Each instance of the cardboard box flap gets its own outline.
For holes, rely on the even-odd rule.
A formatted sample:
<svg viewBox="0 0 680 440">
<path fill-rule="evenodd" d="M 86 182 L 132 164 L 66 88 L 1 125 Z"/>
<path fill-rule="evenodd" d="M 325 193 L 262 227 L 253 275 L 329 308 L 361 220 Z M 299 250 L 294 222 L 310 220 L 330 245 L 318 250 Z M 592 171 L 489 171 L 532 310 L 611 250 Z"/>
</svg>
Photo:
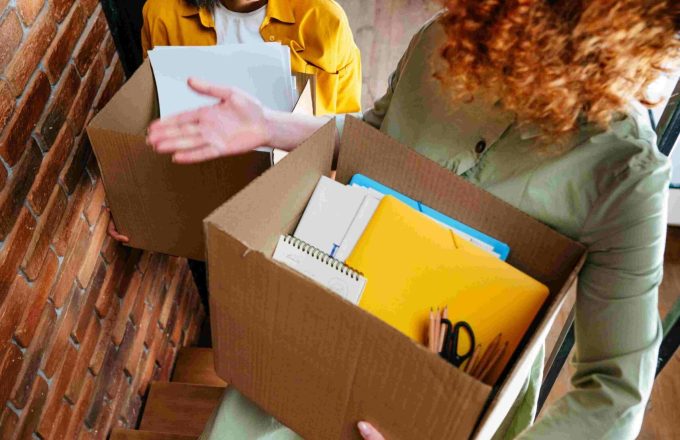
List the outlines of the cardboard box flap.
<svg viewBox="0 0 680 440">
<path fill-rule="evenodd" d="M 432 161 L 368 125 L 348 116 L 342 138 L 336 180 L 346 183 L 355 173 L 362 173 L 439 211 L 508 244 L 511 250 L 508 263 L 547 285 L 553 294 L 558 292 L 585 251 L 581 245 L 571 240 L 482 189 L 466 182 L 443 167 L 434 167 Z M 493 201 L 494 210 L 482 209 Z M 450 184 L 456 181 L 465 183 L 461 185 Z"/>
<path fill-rule="evenodd" d="M 213 223 L 219 228 L 230 231 L 231 235 L 252 249 L 262 252 L 269 256 L 273 253 L 279 234 L 283 231 L 290 232 L 297 223 L 321 175 L 329 175 L 335 143 L 335 121 L 330 121 L 297 148 L 276 166 L 277 172 L 265 172 L 266 178 L 255 180 L 247 187 L 247 191 L 241 191 L 210 215 L 205 221 Z M 275 217 L 270 217 L 269 212 L 280 213 Z"/>
<path fill-rule="evenodd" d="M 88 127 L 112 130 L 128 134 L 144 134 L 150 121 L 158 117 L 158 102 L 152 70 L 149 62 L 146 58 L 142 64 L 111 99 L 101 111 L 93 118 Z"/>
</svg>

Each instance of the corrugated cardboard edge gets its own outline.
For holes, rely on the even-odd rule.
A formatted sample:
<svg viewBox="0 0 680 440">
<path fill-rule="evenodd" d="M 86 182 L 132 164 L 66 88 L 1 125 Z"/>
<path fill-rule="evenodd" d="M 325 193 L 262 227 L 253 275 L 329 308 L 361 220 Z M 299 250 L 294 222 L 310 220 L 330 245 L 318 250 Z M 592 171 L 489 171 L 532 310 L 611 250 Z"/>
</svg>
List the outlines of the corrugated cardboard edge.
<svg viewBox="0 0 680 440">
<path fill-rule="evenodd" d="M 487 404 L 487 407 L 479 421 L 472 437 L 475 440 L 487 440 L 493 437 L 507 415 L 507 409 L 511 407 L 517 398 L 524 384 L 523 380 L 508 384 L 508 378 L 524 373 L 527 378 L 530 370 L 556 318 L 564 303 L 568 292 L 577 281 L 578 275 L 587 257 L 584 252 L 565 285 L 558 294 L 559 300 L 550 305 L 547 310 L 539 312 L 540 322 L 532 324 L 527 334 L 531 336 L 528 341 L 523 341 L 521 346 L 534 346 L 533 350 L 524 350 L 521 356 L 515 360 L 510 371 L 504 373 L 504 380 L 495 386 Z"/>
</svg>

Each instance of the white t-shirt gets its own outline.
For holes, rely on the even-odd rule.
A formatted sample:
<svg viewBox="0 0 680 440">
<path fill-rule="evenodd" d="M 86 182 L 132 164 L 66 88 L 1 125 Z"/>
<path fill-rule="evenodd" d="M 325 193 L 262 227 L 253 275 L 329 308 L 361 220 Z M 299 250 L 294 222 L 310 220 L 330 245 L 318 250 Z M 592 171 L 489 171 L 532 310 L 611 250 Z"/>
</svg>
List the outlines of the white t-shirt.
<svg viewBox="0 0 680 440">
<path fill-rule="evenodd" d="M 259 43 L 263 41 L 259 29 L 265 17 L 267 4 L 254 11 L 246 13 L 232 12 L 218 1 L 213 12 L 218 45 L 229 44 Z"/>
</svg>

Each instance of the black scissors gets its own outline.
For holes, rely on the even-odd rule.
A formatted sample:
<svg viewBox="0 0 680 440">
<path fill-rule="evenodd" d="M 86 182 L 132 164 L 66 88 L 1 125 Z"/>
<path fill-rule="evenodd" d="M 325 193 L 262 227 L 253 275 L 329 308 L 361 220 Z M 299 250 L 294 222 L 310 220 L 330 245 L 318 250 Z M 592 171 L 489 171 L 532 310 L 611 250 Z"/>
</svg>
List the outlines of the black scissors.
<svg viewBox="0 0 680 440">
<path fill-rule="evenodd" d="M 453 324 L 447 319 L 441 319 L 441 324 L 446 327 L 443 346 L 440 356 L 455 366 L 460 367 L 464 361 L 472 357 L 474 351 L 475 343 L 474 333 L 470 325 L 464 321 L 460 321 Z M 470 349 L 465 353 L 459 353 L 459 336 L 462 328 L 464 329 L 470 340 Z"/>
</svg>

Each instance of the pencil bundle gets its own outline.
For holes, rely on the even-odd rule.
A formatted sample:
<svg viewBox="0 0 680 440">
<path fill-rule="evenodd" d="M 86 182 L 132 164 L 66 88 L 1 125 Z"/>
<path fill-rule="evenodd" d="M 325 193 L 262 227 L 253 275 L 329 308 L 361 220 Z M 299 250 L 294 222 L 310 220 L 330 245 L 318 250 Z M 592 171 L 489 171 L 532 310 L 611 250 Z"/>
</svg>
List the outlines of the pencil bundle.
<svg viewBox="0 0 680 440">
<path fill-rule="evenodd" d="M 498 334 L 486 348 L 482 351 L 481 345 L 475 346 L 471 358 L 467 360 L 462 368 L 466 373 L 483 382 L 499 361 L 504 356 L 508 346 L 508 342 L 501 343 L 502 338 L 502 334 Z M 446 336 L 446 326 L 442 323 L 442 319 L 448 319 L 448 307 L 444 307 L 443 310 L 431 308 L 428 330 L 428 349 L 434 353 L 442 353 L 444 343 Z"/>
</svg>

